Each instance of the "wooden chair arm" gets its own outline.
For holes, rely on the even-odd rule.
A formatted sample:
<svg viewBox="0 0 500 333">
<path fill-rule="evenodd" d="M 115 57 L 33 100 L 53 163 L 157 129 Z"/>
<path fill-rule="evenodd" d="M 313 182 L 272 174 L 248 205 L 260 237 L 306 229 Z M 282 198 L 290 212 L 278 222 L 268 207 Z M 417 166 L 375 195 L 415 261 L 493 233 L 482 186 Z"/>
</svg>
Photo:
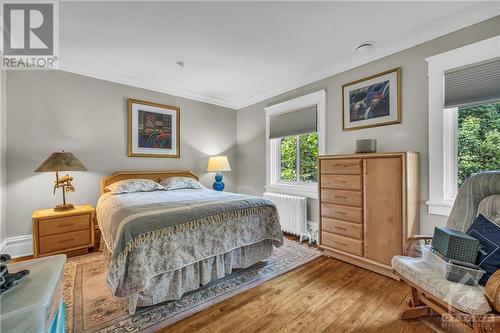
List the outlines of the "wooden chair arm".
<svg viewBox="0 0 500 333">
<path fill-rule="evenodd" d="M 426 240 L 432 239 L 434 237 L 431 235 L 414 235 L 407 238 L 407 241 L 411 241 Z"/>
<path fill-rule="evenodd" d="M 425 244 L 429 244 L 432 239 L 433 236 L 429 235 L 413 235 L 409 237 L 408 236 L 406 243 L 405 250 L 404 248 L 404 253 L 405 255 L 409 255 L 409 253 L 414 243 L 419 241 L 423 240 Z"/>
</svg>

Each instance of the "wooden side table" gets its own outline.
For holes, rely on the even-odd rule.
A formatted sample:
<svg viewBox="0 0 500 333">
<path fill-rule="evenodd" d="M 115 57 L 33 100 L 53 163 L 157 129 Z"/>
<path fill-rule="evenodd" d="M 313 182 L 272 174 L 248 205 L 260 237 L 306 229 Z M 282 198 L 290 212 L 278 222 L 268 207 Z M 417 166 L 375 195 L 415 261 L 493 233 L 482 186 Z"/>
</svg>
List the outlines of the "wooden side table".
<svg viewBox="0 0 500 333">
<path fill-rule="evenodd" d="M 93 206 L 89 205 L 80 205 L 71 210 L 63 211 L 55 211 L 52 209 L 43 209 L 34 211 L 32 217 L 33 241 L 33 258 L 61 253 L 65 253 L 70 256 L 88 253 L 88 248 L 94 246 L 94 222 L 95 210 Z"/>
</svg>

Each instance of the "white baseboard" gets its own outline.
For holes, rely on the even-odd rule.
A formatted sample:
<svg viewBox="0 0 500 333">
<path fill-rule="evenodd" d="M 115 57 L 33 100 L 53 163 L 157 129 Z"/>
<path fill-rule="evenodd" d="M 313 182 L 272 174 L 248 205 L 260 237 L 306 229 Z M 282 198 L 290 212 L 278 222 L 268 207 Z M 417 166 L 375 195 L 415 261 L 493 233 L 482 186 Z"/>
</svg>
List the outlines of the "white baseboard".
<svg viewBox="0 0 500 333">
<path fill-rule="evenodd" d="M 11 255 L 12 258 L 31 255 L 33 254 L 32 241 L 32 235 L 24 235 L 22 236 L 10 237 L 3 240 L 0 246 L 0 253 L 5 253 Z"/>
</svg>

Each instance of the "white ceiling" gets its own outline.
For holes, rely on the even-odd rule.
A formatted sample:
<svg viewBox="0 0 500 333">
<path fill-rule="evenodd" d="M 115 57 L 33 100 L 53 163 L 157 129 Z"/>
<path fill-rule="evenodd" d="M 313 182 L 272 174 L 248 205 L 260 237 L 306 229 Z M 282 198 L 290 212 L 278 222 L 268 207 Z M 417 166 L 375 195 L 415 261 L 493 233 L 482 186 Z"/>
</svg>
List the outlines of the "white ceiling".
<svg viewBox="0 0 500 333">
<path fill-rule="evenodd" d="M 286 91 L 412 46 L 500 14 L 500 2 L 445 2 L 250 2 L 147 2 L 60 2 L 60 62 L 63 70 L 199 100 L 238 109 Z M 357 54 L 353 51 L 359 42 L 374 40 L 376 45 L 367 52 Z M 185 68 L 176 65 L 176 61 L 185 61 Z"/>
</svg>

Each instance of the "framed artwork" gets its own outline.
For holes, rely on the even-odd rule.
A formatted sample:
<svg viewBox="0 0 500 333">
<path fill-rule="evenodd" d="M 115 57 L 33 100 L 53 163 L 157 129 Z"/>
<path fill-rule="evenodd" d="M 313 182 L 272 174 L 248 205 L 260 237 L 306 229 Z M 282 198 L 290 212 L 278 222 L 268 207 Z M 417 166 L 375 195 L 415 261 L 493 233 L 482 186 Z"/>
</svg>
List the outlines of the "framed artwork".
<svg viewBox="0 0 500 333">
<path fill-rule="evenodd" d="M 352 130 L 401 123 L 401 68 L 396 68 L 385 72 L 342 85 L 343 114 L 343 130 Z"/>
<path fill-rule="evenodd" d="M 180 158 L 180 108 L 172 106 L 158 104 L 139 100 L 129 99 L 128 102 L 128 156 L 133 157 L 155 157 Z"/>
</svg>

